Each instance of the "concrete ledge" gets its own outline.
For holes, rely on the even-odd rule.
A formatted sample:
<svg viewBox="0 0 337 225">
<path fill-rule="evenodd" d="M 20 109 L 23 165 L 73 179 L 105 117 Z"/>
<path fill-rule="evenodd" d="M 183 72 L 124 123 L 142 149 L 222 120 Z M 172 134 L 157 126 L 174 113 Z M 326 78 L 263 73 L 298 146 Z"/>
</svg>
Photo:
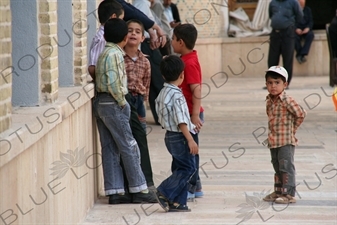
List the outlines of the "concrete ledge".
<svg viewBox="0 0 337 225">
<path fill-rule="evenodd" d="M 94 145 L 92 111 L 93 84 L 82 87 L 59 88 L 59 100 L 53 104 L 39 107 L 21 108 L 14 110 L 13 119 L 13 127 L 8 131 L 1 133 L 0 144 L 0 191 L 1 195 L 0 202 L 0 218 L 4 224 L 76 224 L 83 219 L 94 203 L 97 196 L 97 170 L 100 166 L 101 158 Z"/>
<path fill-rule="evenodd" d="M 21 107 L 15 110 L 12 115 L 12 127 L 4 132 L 0 133 L 0 168 L 38 141 L 42 137 L 48 133 L 56 126 L 61 123 L 79 108 L 88 102 L 94 95 L 94 90 L 93 92 L 94 85 L 90 83 L 83 87 L 63 87 L 59 88 L 59 97 L 56 103 L 49 105 L 37 107 Z"/>
<path fill-rule="evenodd" d="M 267 67 L 267 62 L 269 47 L 269 36 L 260 36 L 258 37 L 230 38 L 202 38 L 198 39 L 195 48 L 198 52 L 200 62 L 204 79 L 205 78 L 209 78 L 221 73 L 224 76 L 261 77 L 263 76 Z M 306 63 L 300 65 L 295 59 L 294 61 L 293 76 L 328 76 L 329 72 L 329 55 L 325 31 L 323 30 L 317 30 L 315 33 L 315 38 L 312 44 Z M 280 59 L 280 63 L 282 66 L 282 59 Z"/>
</svg>

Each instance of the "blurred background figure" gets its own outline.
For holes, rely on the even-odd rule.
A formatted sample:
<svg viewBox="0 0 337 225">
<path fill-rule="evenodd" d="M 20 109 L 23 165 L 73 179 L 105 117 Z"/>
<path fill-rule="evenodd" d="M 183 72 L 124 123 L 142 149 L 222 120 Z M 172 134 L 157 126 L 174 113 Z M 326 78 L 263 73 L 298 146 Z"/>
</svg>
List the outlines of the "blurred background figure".
<svg viewBox="0 0 337 225">
<path fill-rule="evenodd" d="M 299 0 L 299 3 L 301 7 L 303 12 L 303 16 L 302 20 L 296 23 L 296 31 L 295 29 L 296 35 L 295 46 L 296 54 L 296 58 L 299 64 L 303 63 L 307 61 L 305 57 L 306 56 L 308 55 L 310 48 L 312 42 L 314 38 L 313 27 L 313 19 L 311 9 L 307 6 L 305 5 L 306 1 L 304 0 Z M 302 42 L 303 40 L 303 44 L 302 46 Z"/>
<path fill-rule="evenodd" d="M 171 28 L 173 28 L 180 24 L 181 22 L 179 12 L 176 4 L 172 3 L 171 0 L 163 0 L 163 6 L 164 4 L 166 18 L 167 18 L 170 24 Z"/>
</svg>

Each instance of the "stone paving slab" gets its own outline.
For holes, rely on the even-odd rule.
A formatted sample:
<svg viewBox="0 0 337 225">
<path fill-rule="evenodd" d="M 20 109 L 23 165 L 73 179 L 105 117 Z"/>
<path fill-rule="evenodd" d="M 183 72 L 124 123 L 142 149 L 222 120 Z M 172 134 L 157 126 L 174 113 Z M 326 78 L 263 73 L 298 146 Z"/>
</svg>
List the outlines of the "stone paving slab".
<svg viewBox="0 0 337 225">
<path fill-rule="evenodd" d="M 308 115 L 297 134 L 300 144 L 295 151 L 295 164 L 297 172 L 297 203 L 289 205 L 280 205 L 263 202 L 261 198 L 273 188 L 273 170 L 270 161 L 269 150 L 260 143 L 266 138 L 266 133 L 263 132 L 267 125 L 267 119 L 265 111 L 265 98 L 267 91 L 261 89 L 265 82 L 261 75 L 261 79 L 251 78 L 229 77 L 228 79 L 206 80 L 203 89 L 204 96 L 202 103 L 205 109 L 205 124 L 200 135 L 200 153 L 202 169 L 200 173 L 205 195 L 188 204 L 192 211 L 188 213 L 166 213 L 156 204 L 137 205 L 133 204 L 119 205 L 107 205 L 107 198 L 100 198 L 88 214 L 82 225 L 117 224 L 162 225 L 175 224 L 194 225 L 237 224 L 296 225 L 337 225 L 337 114 L 334 110 L 331 96 L 334 88 L 328 87 L 328 77 L 294 77 L 290 89 L 286 92 L 292 96 L 307 110 Z M 170 167 L 171 159 L 165 147 L 163 139 L 165 131 L 154 125 L 149 110 L 148 123 L 152 130 L 148 135 L 148 139 L 155 181 L 157 185 L 170 174 Z"/>
</svg>

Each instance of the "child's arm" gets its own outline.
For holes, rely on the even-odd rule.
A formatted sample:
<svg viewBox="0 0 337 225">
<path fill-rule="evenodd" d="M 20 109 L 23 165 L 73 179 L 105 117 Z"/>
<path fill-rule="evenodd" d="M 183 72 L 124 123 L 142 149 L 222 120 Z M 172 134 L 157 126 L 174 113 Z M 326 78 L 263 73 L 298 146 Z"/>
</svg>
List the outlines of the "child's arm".
<svg viewBox="0 0 337 225">
<path fill-rule="evenodd" d="M 194 140 L 191 134 L 188 129 L 187 125 L 185 123 L 181 123 L 178 125 L 183 134 L 188 142 L 188 144 L 190 151 L 191 154 L 198 154 L 198 146 Z"/>
<path fill-rule="evenodd" d="M 294 132 L 295 134 L 298 128 L 304 120 L 305 116 L 306 116 L 306 112 L 294 99 L 290 97 L 289 100 L 287 108 L 289 112 L 293 114 L 294 122 L 293 121 L 294 128 Z"/>
<path fill-rule="evenodd" d="M 88 71 L 93 80 L 94 83 L 95 81 L 95 66 L 94 65 L 90 65 L 88 68 Z"/>
<path fill-rule="evenodd" d="M 144 76 L 143 81 L 143 85 L 146 89 L 146 93 L 144 97 L 144 101 L 147 101 L 148 99 L 150 87 L 151 75 L 151 68 L 150 63 L 148 59 L 146 59 L 146 64 Z"/>
<path fill-rule="evenodd" d="M 190 88 L 192 92 L 192 98 L 193 106 L 191 118 L 192 123 L 197 127 L 195 128 L 199 131 L 200 130 L 202 126 L 202 122 L 200 119 L 199 114 L 200 116 L 201 98 L 201 85 L 199 84 L 190 84 Z"/>
</svg>

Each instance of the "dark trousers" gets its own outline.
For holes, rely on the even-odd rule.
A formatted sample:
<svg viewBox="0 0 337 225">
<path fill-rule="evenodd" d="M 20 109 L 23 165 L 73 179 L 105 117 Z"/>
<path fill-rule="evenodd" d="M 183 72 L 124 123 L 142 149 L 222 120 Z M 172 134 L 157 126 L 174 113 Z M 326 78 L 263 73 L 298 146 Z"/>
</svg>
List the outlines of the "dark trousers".
<svg viewBox="0 0 337 225">
<path fill-rule="evenodd" d="M 158 116 L 155 109 L 155 100 L 157 97 L 163 86 L 164 82 L 164 80 L 161 74 L 160 69 L 160 64 L 162 59 L 162 55 L 158 49 L 153 50 L 150 48 L 149 39 L 146 39 L 141 45 L 141 50 L 144 54 L 150 56 L 146 58 L 150 61 L 151 69 L 151 79 L 149 95 L 149 101 L 151 112 L 154 118 L 156 124 L 160 124 L 158 122 Z"/>
<path fill-rule="evenodd" d="M 295 177 L 294 155 L 295 147 L 292 145 L 286 145 L 284 146 L 270 149 L 271 157 L 271 161 L 275 172 L 274 183 L 274 189 L 276 193 L 281 194 L 288 194 L 295 197 L 296 188 Z"/>
<path fill-rule="evenodd" d="M 297 56 L 303 56 L 308 55 L 310 48 L 312 42 L 314 38 L 314 34 L 311 30 L 306 34 L 300 35 L 296 35 L 295 45 L 296 55 Z M 302 40 L 304 40 L 304 44 L 302 46 Z"/>
<path fill-rule="evenodd" d="M 270 42 L 268 58 L 268 67 L 279 65 L 280 55 L 282 55 L 283 63 L 284 68 L 287 70 L 288 74 L 288 83 L 290 84 L 292 78 L 293 62 L 294 51 L 295 43 L 295 28 L 291 25 L 290 27 L 280 30 L 273 29 L 270 35 Z"/>
<path fill-rule="evenodd" d="M 131 110 L 130 117 L 130 124 L 133 136 L 137 142 L 138 146 L 140 150 L 141 164 L 141 168 L 145 177 L 147 184 L 147 186 L 151 186 L 154 185 L 153 178 L 152 167 L 151 165 L 149 153 L 147 140 L 146 133 L 144 129 L 139 120 L 137 110 L 133 104 L 131 100 L 131 95 L 128 93 L 125 97 L 130 106 Z"/>
</svg>

